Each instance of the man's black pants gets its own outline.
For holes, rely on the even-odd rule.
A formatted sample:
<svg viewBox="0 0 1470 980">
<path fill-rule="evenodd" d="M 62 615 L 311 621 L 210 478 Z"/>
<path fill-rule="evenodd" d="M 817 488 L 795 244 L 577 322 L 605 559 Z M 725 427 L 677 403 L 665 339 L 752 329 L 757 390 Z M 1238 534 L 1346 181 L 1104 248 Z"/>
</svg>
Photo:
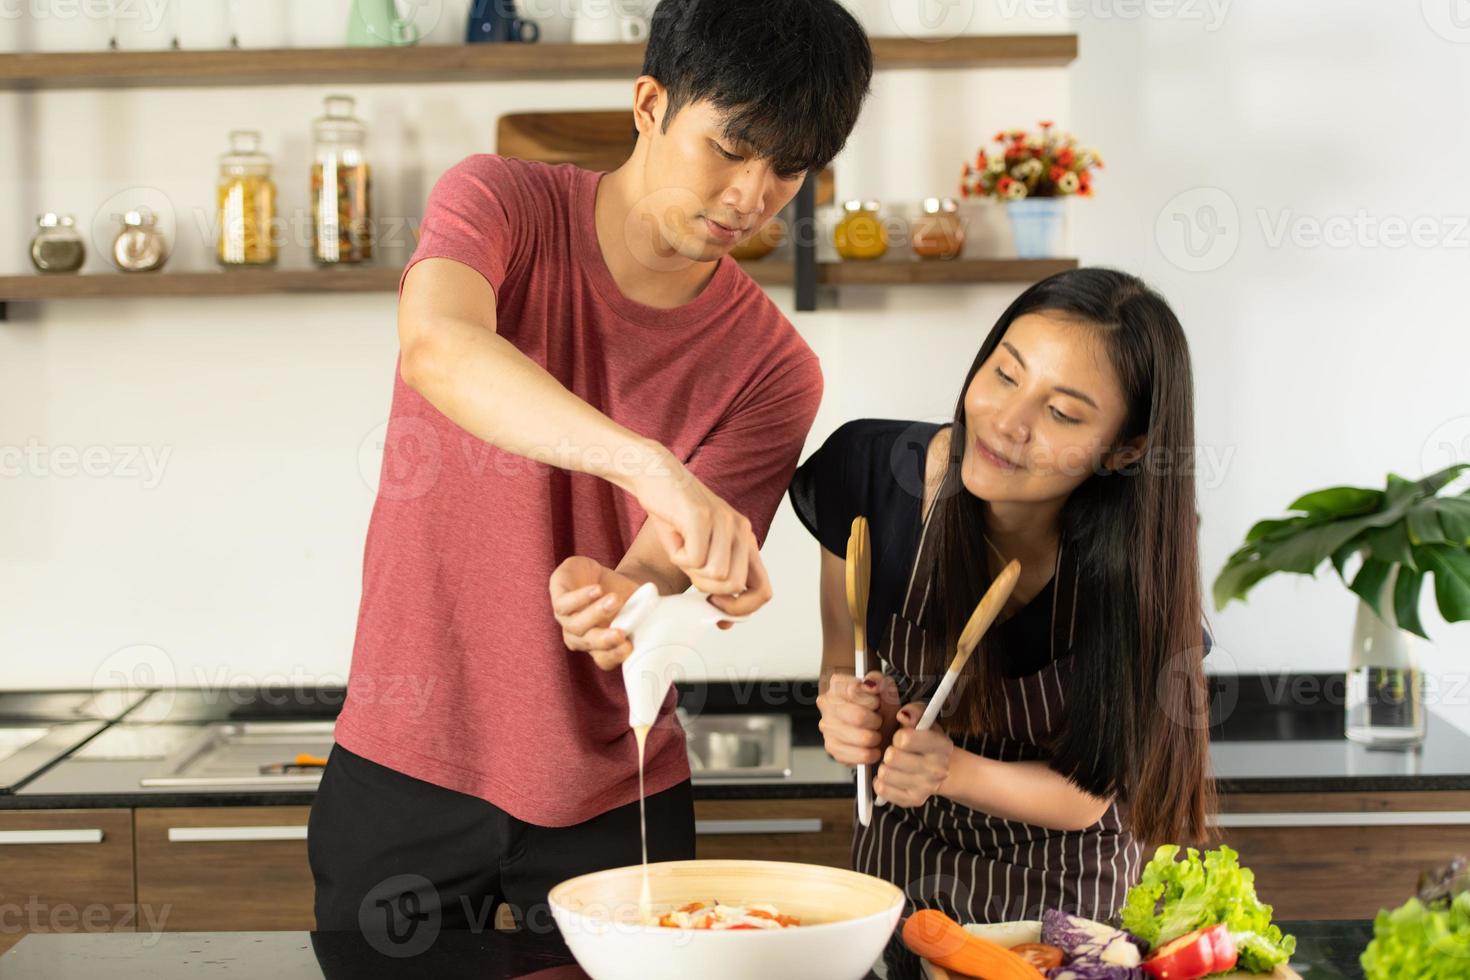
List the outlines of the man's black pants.
<svg viewBox="0 0 1470 980">
<path fill-rule="evenodd" d="M 493 929 L 499 905 L 509 905 L 519 926 L 538 931 L 555 930 L 546 902 L 548 891 L 563 880 L 594 871 L 641 862 L 638 803 L 628 804 L 571 827 L 547 828 L 520 821 L 491 803 L 404 775 L 338 747 L 333 748 L 309 817 L 308 850 L 315 883 L 316 928 L 321 931 L 358 931 L 392 939 L 436 934 L 441 929 Z M 647 798 L 649 861 L 692 859 L 696 855 L 691 782 L 687 781 Z"/>
</svg>

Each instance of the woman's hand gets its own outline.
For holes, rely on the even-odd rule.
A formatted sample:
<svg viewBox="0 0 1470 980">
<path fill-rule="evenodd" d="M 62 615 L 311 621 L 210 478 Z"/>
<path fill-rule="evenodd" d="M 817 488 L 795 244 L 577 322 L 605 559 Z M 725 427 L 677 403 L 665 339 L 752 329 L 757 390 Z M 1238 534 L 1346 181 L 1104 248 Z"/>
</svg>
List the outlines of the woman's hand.
<svg viewBox="0 0 1470 980">
<path fill-rule="evenodd" d="M 877 763 L 880 759 L 883 746 L 896 729 L 897 691 L 893 680 L 878 671 L 873 671 L 861 680 L 850 674 L 834 673 L 816 702 L 822 714 L 819 729 L 823 732 L 825 748 L 836 761 L 849 766 Z"/>
<path fill-rule="evenodd" d="M 937 727 L 918 732 L 915 727 L 927 705 L 920 702 L 906 705 L 898 712 L 897 719 L 899 725 L 874 779 L 874 790 L 895 805 L 908 808 L 921 806 L 937 793 L 949 774 L 950 760 L 955 747 L 950 738 Z"/>
<path fill-rule="evenodd" d="M 621 665 L 633 651 L 624 633 L 610 628 L 610 624 L 639 583 L 586 557 L 575 556 L 565 560 L 550 577 L 551 603 L 556 620 L 562 627 L 564 641 L 569 650 L 589 653 L 602 670 L 611 670 Z"/>
</svg>

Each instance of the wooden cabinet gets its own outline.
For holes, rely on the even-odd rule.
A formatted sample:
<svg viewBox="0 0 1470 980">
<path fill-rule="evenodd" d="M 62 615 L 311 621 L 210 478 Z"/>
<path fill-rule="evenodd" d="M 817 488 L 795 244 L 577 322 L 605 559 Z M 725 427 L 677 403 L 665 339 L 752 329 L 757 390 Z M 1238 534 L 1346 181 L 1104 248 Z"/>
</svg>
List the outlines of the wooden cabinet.
<svg viewBox="0 0 1470 980">
<path fill-rule="evenodd" d="M 314 886 L 307 858 L 306 831 L 309 806 L 273 807 L 245 807 L 140 809 L 136 811 L 137 894 L 140 905 L 168 909 L 163 929 L 171 931 L 311 930 L 314 926 L 313 902 Z"/>
<path fill-rule="evenodd" d="M 1219 830 L 1221 840 L 1240 852 L 1242 862 L 1254 871 L 1258 893 L 1280 919 L 1370 919 L 1382 908 L 1395 908 L 1413 894 L 1419 873 L 1459 854 L 1470 854 L 1470 792 L 1424 792 L 1365 794 L 1348 793 L 1235 795 L 1222 799 Z"/>
<path fill-rule="evenodd" d="M 29 932 L 70 932 L 133 931 L 138 914 L 134 901 L 132 850 L 132 812 L 127 810 L 0 810 L 0 952 L 8 948 Z"/>
<path fill-rule="evenodd" d="M 852 799 L 781 799 L 777 800 L 696 800 L 697 857 L 701 859 L 747 859 L 792 861 L 846 868 L 850 866 L 854 803 Z"/>
</svg>

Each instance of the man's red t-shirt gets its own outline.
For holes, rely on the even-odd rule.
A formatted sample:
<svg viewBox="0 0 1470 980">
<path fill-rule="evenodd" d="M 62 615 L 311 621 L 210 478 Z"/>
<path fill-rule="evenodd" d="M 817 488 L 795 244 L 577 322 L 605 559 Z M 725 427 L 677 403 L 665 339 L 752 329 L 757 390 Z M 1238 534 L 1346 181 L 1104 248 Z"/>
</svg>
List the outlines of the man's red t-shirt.
<svg viewBox="0 0 1470 980">
<path fill-rule="evenodd" d="M 636 500 L 603 480 L 542 465 L 498 450 L 449 421 L 396 374 L 379 489 L 366 539 L 363 590 L 347 695 L 335 732 L 342 747 L 407 775 L 489 801 L 518 818 L 541 826 L 570 826 L 637 799 L 636 753 L 620 671 L 602 672 L 588 655 L 567 650 L 550 607 L 548 579 L 562 559 L 581 554 L 615 568 L 646 519 Z M 667 445 L 700 480 L 749 519 L 763 542 L 820 402 L 822 378 L 817 358 L 766 294 L 727 256 L 696 300 L 675 309 L 649 308 L 622 295 L 604 261 L 595 232 L 594 201 L 601 173 L 477 154 L 445 173 L 431 193 L 418 247 L 407 268 L 428 256 L 452 259 L 479 271 L 495 290 L 498 332 L 579 397 L 627 428 Z M 682 732 L 671 715 L 673 696 L 648 741 L 646 791 L 658 793 L 691 776 Z"/>
</svg>

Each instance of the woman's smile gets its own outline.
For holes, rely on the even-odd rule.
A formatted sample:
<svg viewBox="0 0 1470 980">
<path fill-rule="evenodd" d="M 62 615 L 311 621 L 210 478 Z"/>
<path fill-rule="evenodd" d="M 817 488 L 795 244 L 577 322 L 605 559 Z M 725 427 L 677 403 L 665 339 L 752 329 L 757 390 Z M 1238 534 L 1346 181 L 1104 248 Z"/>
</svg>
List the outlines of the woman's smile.
<svg viewBox="0 0 1470 980">
<path fill-rule="evenodd" d="M 977 437 L 974 441 L 974 446 L 978 456 L 990 465 L 1005 472 L 1013 472 L 1021 468 L 1018 464 L 995 452 Z"/>
</svg>

